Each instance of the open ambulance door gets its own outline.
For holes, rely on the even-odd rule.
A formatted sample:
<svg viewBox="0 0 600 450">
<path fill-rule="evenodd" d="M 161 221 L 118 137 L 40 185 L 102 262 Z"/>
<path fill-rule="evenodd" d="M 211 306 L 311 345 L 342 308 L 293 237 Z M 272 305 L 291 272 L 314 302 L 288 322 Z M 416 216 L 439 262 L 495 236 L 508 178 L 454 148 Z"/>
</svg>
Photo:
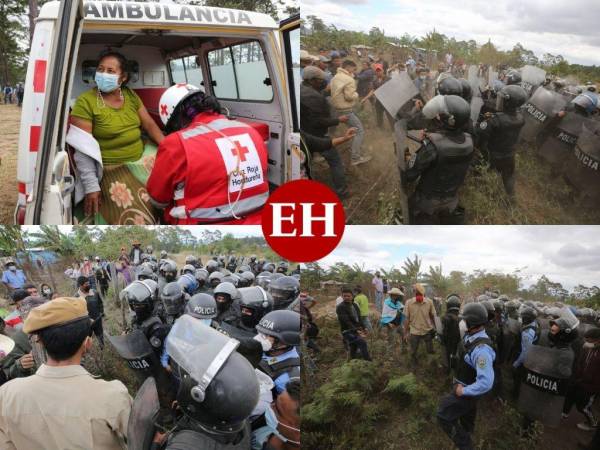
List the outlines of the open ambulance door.
<svg viewBox="0 0 600 450">
<path fill-rule="evenodd" d="M 301 81 L 300 72 L 300 15 L 298 14 L 280 22 L 280 41 L 282 57 L 284 58 L 284 64 L 286 76 L 286 82 L 290 100 L 289 105 L 292 122 L 292 129 L 287 138 L 286 150 L 285 181 L 290 181 L 300 179 L 302 172 L 302 166 L 305 160 L 305 156 L 301 150 L 300 143 L 300 85 Z"/>
<path fill-rule="evenodd" d="M 69 160 L 65 147 L 65 137 L 67 125 L 70 94 L 80 37 L 83 17 L 83 0 L 61 0 L 57 20 L 55 24 L 43 98 L 43 111 L 39 134 L 39 144 L 35 170 L 34 185 L 26 212 L 25 223 L 32 224 L 65 224 L 72 223 L 72 196 L 74 189 L 74 178 L 70 175 Z"/>
</svg>

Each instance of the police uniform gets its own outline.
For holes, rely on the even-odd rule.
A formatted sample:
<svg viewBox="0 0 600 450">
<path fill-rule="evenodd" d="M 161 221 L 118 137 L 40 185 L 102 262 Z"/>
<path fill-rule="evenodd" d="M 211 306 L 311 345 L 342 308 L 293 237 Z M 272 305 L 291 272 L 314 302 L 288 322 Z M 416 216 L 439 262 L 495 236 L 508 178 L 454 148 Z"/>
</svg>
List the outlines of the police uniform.
<svg viewBox="0 0 600 450">
<path fill-rule="evenodd" d="M 483 155 L 488 158 L 492 168 L 500 172 L 506 192 L 510 196 L 514 196 L 514 191 L 515 149 L 521 129 L 525 123 L 522 113 L 518 111 L 500 112 L 496 113 L 489 118 L 481 122 L 477 128 L 478 139 Z"/>
<path fill-rule="evenodd" d="M 132 400 L 124 384 L 117 380 L 109 382 L 95 378 L 80 365 L 54 366 L 43 364 L 34 375 L 13 380 L 0 387 L 0 449 L 52 449 L 83 448 L 93 450 L 105 450 L 126 449 L 125 439 Z M 24 326 L 24 332 L 33 333 L 51 326 L 56 327 L 78 320 L 89 320 L 85 299 L 59 298 L 31 310 Z"/>
<path fill-rule="evenodd" d="M 473 154 L 473 143 L 472 138 L 469 134 L 461 132 L 455 133 L 441 132 L 428 134 L 428 138 L 410 160 L 407 168 L 403 174 L 403 180 L 410 182 L 420 178 L 414 194 L 409 198 L 410 209 L 413 219 L 422 216 L 423 223 L 429 223 L 438 215 L 449 215 L 458 207 L 458 198 L 457 194 L 465 179 Z M 441 223 L 446 219 L 440 218 Z"/>
<path fill-rule="evenodd" d="M 274 381 L 277 394 L 282 393 L 286 388 L 287 383 L 289 382 L 291 378 L 300 376 L 300 358 L 295 346 L 292 349 L 278 356 L 271 356 L 264 354 L 258 367 Z"/>
<path fill-rule="evenodd" d="M 524 368 L 523 364 L 526 356 L 531 346 L 538 343 L 541 331 L 539 325 L 535 319 L 533 322 L 523 327 L 521 333 L 520 346 L 521 350 L 517 358 L 512 364 L 513 370 L 513 396 L 518 397 L 520 390 L 520 384 L 522 376 L 523 376 Z"/>
<path fill-rule="evenodd" d="M 494 376 L 493 363 L 496 356 L 491 346 L 491 341 L 483 329 L 471 335 L 466 333 L 457 352 L 456 375 L 453 383 L 463 385 L 463 395 L 459 397 L 453 392 L 442 398 L 437 414 L 439 424 L 452 440 L 458 448 L 462 450 L 473 449 L 470 433 L 474 430 L 477 400 L 484 394 L 491 390 L 494 382 Z"/>
</svg>

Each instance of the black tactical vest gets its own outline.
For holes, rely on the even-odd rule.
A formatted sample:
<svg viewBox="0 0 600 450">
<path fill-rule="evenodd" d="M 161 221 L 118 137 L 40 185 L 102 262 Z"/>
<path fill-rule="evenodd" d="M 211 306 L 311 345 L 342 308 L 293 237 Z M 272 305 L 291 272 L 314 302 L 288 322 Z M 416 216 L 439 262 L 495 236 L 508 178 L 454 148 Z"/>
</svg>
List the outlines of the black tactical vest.
<svg viewBox="0 0 600 450">
<path fill-rule="evenodd" d="M 465 345 L 464 340 L 461 341 L 457 349 L 456 359 L 457 363 L 455 375 L 456 379 L 465 385 L 469 385 L 475 382 L 477 374 L 476 369 L 470 366 L 464 359 L 465 356 L 470 354 L 478 345 L 485 344 L 492 346 L 492 341 L 487 337 L 480 337 Z"/>
<path fill-rule="evenodd" d="M 448 138 L 445 134 L 439 133 L 430 133 L 428 136 L 431 143 L 435 146 L 437 153 L 436 161 L 426 171 L 422 173 L 417 189 L 428 197 L 450 197 L 455 196 L 458 190 L 462 186 L 471 161 L 473 150 L 473 145 L 472 138 L 469 134 L 463 133 L 465 139 L 463 143 L 458 143 Z"/>
<path fill-rule="evenodd" d="M 268 360 L 261 360 L 259 364 L 260 370 L 267 374 L 272 380 L 276 380 L 280 376 L 285 373 L 288 373 L 291 378 L 300 376 L 300 364 L 301 362 L 299 356 L 294 358 L 289 358 L 285 360 L 271 364 L 268 363 Z"/>
</svg>

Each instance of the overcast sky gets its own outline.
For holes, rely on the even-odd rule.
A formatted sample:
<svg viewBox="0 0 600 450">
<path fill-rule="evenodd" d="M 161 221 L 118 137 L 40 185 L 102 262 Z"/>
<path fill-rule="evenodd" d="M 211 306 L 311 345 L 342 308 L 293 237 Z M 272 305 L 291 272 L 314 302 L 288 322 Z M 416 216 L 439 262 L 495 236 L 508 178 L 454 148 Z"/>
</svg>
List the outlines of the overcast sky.
<svg viewBox="0 0 600 450">
<path fill-rule="evenodd" d="M 420 37 L 434 28 L 439 32 L 459 40 L 475 40 L 480 46 L 489 39 L 502 50 L 509 50 L 518 42 L 541 57 L 544 53 L 561 54 L 570 62 L 587 65 L 600 65 L 600 0 L 529 0 L 518 2 L 507 0 L 464 0 L 460 1 L 436 0 L 394 0 L 388 1 L 366 0 L 302 0 L 302 16 L 316 15 L 329 24 L 335 24 L 338 28 L 368 32 L 374 25 L 384 30 L 386 34 L 400 37 L 405 33 Z"/>
<path fill-rule="evenodd" d="M 430 266 L 441 264 L 445 275 L 454 270 L 470 272 L 476 269 L 485 269 L 490 272 L 511 273 L 519 268 L 526 288 L 544 274 L 551 280 L 559 282 L 569 289 L 580 283 L 589 286 L 595 285 L 600 286 L 600 226 L 383 226 L 351 226 L 346 228 L 340 245 L 329 255 L 320 261 L 326 266 L 339 262 L 365 264 L 367 270 L 380 268 L 389 269 L 392 265 L 400 269 L 407 256 L 419 255 L 422 260 L 422 271 L 428 271 Z"/>
</svg>

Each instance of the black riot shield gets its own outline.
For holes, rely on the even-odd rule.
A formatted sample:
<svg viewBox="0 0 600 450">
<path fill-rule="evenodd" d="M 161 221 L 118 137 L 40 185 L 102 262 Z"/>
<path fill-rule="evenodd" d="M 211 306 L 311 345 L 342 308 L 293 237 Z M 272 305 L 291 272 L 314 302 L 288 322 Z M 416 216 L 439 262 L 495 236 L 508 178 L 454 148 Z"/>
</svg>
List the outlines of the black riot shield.
<svg viewBox="0 0 600 450">
<path fill-rule="evenodd" d="M 410 76 L 405 72 L 401 72 L 401 73 L 393 75 L 389 81 L 385 83 L 375 91 L 375 96 L 392 117 L 396 117 L 398 111 L 410 101 L 410 100 L 420 93 Z"/>
<path fill-rule="evenodd" d="M 127 437 L 128 445 L 128 450 L 150 450 L 155 433 L 154 418 L 160 408 L 157 390 L 156 383 L 153 377 L 148 377 L 136 394 L 129 417 Z"/>
<path fill-rule="evenodd" d="M 518 404 L 518 410 L 530 419 L 539 421 L 548 426 L 558 426 L 561 421 L 561 417 L 568 381 L 571 375 L 574 358 L 574 352 L 570 347 L 565 349 L 546 347 L 538 345 L 532 345 L 525 358 L 524 365 L 525 370 L 521 382 Z"/>
<path fill-rule="evenodd" d="M 519 137 L 527 142 L 534 142 L 539 133 L 543 131 L 550 121 L 567 103 L 565 98 L 558 93 L 539 87 L 523 107 L 523 115 L 525 122 Z"/>
<path fill-rule="evenodd" d="M 137 329 L 128 334 L 119 336 L 113 336 L 107 335 L 108 340 L 122 358 L 126 361 L 129 366 L 137 375 L 142 381 L 151 376 L 155 379 L 157 388 L 159 403 L 165 410 L 170 410 L 172 403 L 175 399 L 174 387 L 167 372 L 160 363 L 153 348 L 144 334 L 141 330 Z"/>
<path fill-rule="evenodd" d="M 556 167 L 562 168 L 568 159 L 570 154 L 573 152 L 579 136 L 581 133 L 583 124 L 587 119 L 581 115 L 569 110 L 564 117 L 563 117 L 550 129 L 546 138 L 538 149 L 543 159 L 544 159 L 552 165 Z"/>
<path fill-rule="evenodd" d="M 600 199 L 600 122 L 591 120 L 585 122 L 582 127 L 580 135 L 573 152 L 569 154 L 565 167 L 565 174 L 568 180 L 581 192 L 594 199 Z"/>
<path fill-rule="evenodd" d="M 510 362 L 512 362 L 517 356 L 521 349 L 518 347 L 521 328 L 520 323 L 515 319 L 509 317 L 504 325 L 502 329 L 502 344 L 504 360 Z"/>
</svg>

